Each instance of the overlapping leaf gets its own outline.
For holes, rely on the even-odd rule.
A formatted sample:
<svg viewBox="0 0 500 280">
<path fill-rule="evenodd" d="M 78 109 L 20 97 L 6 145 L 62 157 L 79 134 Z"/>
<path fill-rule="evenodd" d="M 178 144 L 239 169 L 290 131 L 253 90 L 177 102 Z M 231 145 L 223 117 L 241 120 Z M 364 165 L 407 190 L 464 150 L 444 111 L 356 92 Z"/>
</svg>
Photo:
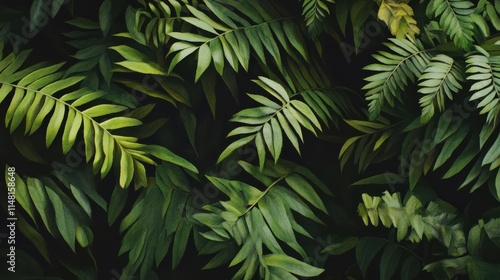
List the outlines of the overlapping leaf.
<svg viewBox="0 0 500 280">
<path fill-rule="evenodd" d="M 304 98 L 309 104 L 303 102 L 297 99 L 291 99 L 287 90 L 280 84 L 270 79 L 261 76 L 258 80 L 253 81 L 267 91 L 274 98 L 272 100 L 265 96 L 253 94 L 248 94 L 252 99 L 264 106 L 245 109 L 232 116 L 231 122 L 238 122 L 245 125 L 236 128 L 227 135 L 234 136 L 240 135 L 244 136 L 231 144 L 223 151 L 219 157 L 218 162 L 222 161 L 235 150 L 251 141 L 255 141 L 259 157 L 260 167 L 263 168 L 267 149 L 276 162 L 279 158 L 283 147 L 283 139 L 287 137 L 300 155 L 299 141 L 303 143 L 302 127 L 316 134 L 316 130 L 322 131 L 321 125 L 316 115 L 320 116 L 327 121 L 332 118 L 329 112 L 329 107 L 335 107 L 331 99 L 330 101 L 326 95 L 319 91 L 309 91 L 303 92 Z M 301 95 L 303 93 L 296 93 L 293 97 Z"/>
<path fill-rule="evenodd" d="M 378 253 L 382 252 L 379 268 L 380 266 L 380 274 L 379 279 L 393 279 L 399 267 L 401 267 L 401 273 L 398 278 L 399 279 L 409 280 L 414 279 L 422 269 L 423 265 L 422 260 L 416 255 L 408 253 L 408 250 L 401 245 L 380 238 L 368 237 L 363 237 L 358 242 L 356 246 L 356 258 L 360 269 L 365 278 L 368 270 L 368 269 Z"/>
<path fill-rule="evenodd" d="M 309 33 L 314 37 L 320 34 L 323 28 L 322 24 L 325 17 L 330 14 L 330 8 L 328 7 L 328 3 L 334 3 L 334 0 L 303 0 L 302 7 L 302 14 L 304 18 Z"/>
<path fill-rule="evenodd" d="M 195 219 L 211 230 L 200 234 L 205 238 L 209 240 L 200 251 L 204 253 L 217 253 L 205 268 L 215 267 L 227 262 L 232 266 L 243 263 L 232 279 L 251 279 L 258 270 L 261 278 L 298 279 L 294 275 L 310 277 L 320 274 L 323 270 L 312 266 L 284 253 L 282 245 L 286 244 L 304 259 L 308 255 L 297 241 L 296 233 L 312 238 L 308 231 L 295 220 L 295 215 L 298 214 L 318 223 L 322 223 L 308 205 L 312 205 L 323 212 L 327 211 L 318 193 L 312 185 L 329 194 L 329 190 L 308 170 L 289 162 L 267 163 L 265 169 L 261 172 L 258 167 L 244 162 L 238 162 L 242 167 L 265 186 L 264 191 L 243 182 L 213 177 L 208 177 L 212 184 L 230 198 L 229 200 L 205 206 L 206 212 L 193 215 Z"/>
<path fill-rule="evenodd" d="M 432 0 L 428 3 L 426 13 L 429 18 L 438 17 L 440 26 L 453 41 L 459 47 L 466 50 L 470 50 L 473 44 L 474 28 L 474 21 L 472 15 L 474 12 L 473 3 L 469 1 L 459 0 Z"/>
<path fill-rule="evenodd" d="M 171 247 L 173 259 L 172 264 L 173 270 L 177 267 L 186 249 L 193 225 L 184 214 L 191 206 L 191 198 L 189 182 L 182 170 L 173 164 L 164 163 L 156 167 L 156 183 L 148 187 L 144 193 L 138 199 L 130 212 L 122 221 L 120 225 L 120 230 L 124 235 L 119 254 L 128 253 L 129 262 L 123 273 L 127 275 L 134 275 L 136 271 L 140 271 L 141 279 L 147 279 L 147 273 L 162 262 Z"/>
<path fill-rule="evenodd" d="M 465 235 L 462 229 L 463 225 L 456 220 L 457 214 L 455 208 L 445 202 L 440 200 L 430 201 L 426 207 L 416 196 L 411 196 L 403 206 L 399 193 L 390 194 L 386 190 L 383 196 L 379 197 L 374 197 L 370 196 L 366 193 L 362 195 L 363 202 L 358 205 L 358 211 L 363 220 L 366 225 L 372 224 L 376 227 L 380 222 L 386 227 L 394 226 L 397 230 L 397 239 L 400 241 L 406 238 L 415 243 L 420 242 L 424 235 L 428 240 L 437 239 L 448 249 L 449 256 L 461 256 L 467 251 L 465 241 Z"/>
<path fill-rule="evenodd" d="M 358 171 L 360 172 L 364 170 L 379 159 L 381 155 L 391 153 L 400 148 L 397 146 L 401 136 L 398 132 L 400 129 L 398 123 L 392 124 L 386 119 L 380 118 L 380 122 L 375 122 L 355 120 L 345 120 L 348 125 L 365 134 L 362 135 L 354 136 L 345 141 L 339 153 L 341 168 L 343 168 L 347 162 L 349 158 L 353 158 L 354 163 L 358 165 Z"/>
<path fill-rule="evenodd" d="M 430 63 L 419 78 L 419 92 L 425 95 L 420 98 L 419 102 L 422 109 L 422 115 L 421 119 L 425 123 L 434 115 L 436 108 L 440 111 L 445 111 L 445 97 L 453 101 L 453 94 L 458 92 L 463 86 L 459 83 L 464 81 L 464 70 L 462 66 L 452 58 L 443 54 L 439 54 L 431 59 Z"/>
<path fill-rule="evenodd" d="M 220 75 L 225 77 L 224 70 L 229 65 L 236 73 L 241 65 L 247 72 L 252 52 L 266 65 L 266 55 L 270 55 L 278 68 L 282 70 L 282 49 L 292 56 L 296 51 L 306 58 L 305 50 L 299 30 L 295 23 L 284 17 L 279 19 L 280 13 L 271 5 L 258 2 L 225 1 L 225 6 L 213 0 L 207 0 L 203 2 L 210 14 L 204 12 L 198 8 L 190 5 L 185 5 L 192 16 L 181 17 L 182 20 L 198 28 L 198 33 L 180 32 L 171 32 L 167 34 L 178 41 L 171 46 L 169 53 L 175 53 L 170 63 L 168 72 L 170 73 L 176 65 L 189 55 L 194 53 L 197 57 L 197 65 L 195 78 L 196 82 L 211 64 Z M 243 15 L 248 16 L 252 22 L 245 19 Z"/>
<path fill-rule="evenodd" d="M 20 203 L 21 207 L 26 211 L 35 223 L 44 225 L 48 232 L 55 238 L 63 240 L 75 253 L 77 241 L 81 247 L 87 247 L 93 244 L 93 234 L 90 228 L 90 220 L 82 208 L 63 192 L 59 189 L 55 182 L 48 178 L 44 177 L 39 179 L 30 177 L 22 178 L 17 174 L 15 174 L 17 189 L 16 198 Z M 45 242 L 36 238 L 31 240 L 35 245 L 44 257 L 50 255 L 46 247 L 42 246 Z"/>
<path fill-rule="evenodd" d="M 138 143 L 138 137 L 121 135 L 116 132 L 121 129 L 141 126 L 142 122 L 138 119 L 119 115 L 129 108 L 124 106 L 106 103 L 95 103 L 106 94 L 100 91 L 93 91 L 86 88 L 71 90 L 84 78 L 80 76 L 71 76 L 63 79 L 64 72 L 59 71 L 63 64 L 49 66 L 37 65 L 18 71 L 28 56 L 29 51 L 23 51 L 18 55 L 10 54 L 0 62 L 0 102 L 5 101 L 7 96 L 12 95 L 5 117 L 5 125 L 10 128 L 11 132 L 18 128 L 24 119 L 25 123 L 24 132 L 28 135 L 35 133 L 42 125 L 45 119 L 49 119 L 45 135 L 46 147 L 50 147 L 59 134 L 63 153 L 68 153 L 75 143 L 78 136 L 82 132 L 85 149 L 85 157 L 87 162 L 92 161 L 94 172 L 106 176 L 114 164 L 119 167 L 119 182 L 122 187 L 126 187 L 134 180 L 135 186 L 146 186 L 146 171 L 143 163 L 156 164 L 151 158 L 152 153 L 160 159 L 178 164 L 197 173 L 196 168 L 164 147 L 143 145 Z"/>
<path fill-rule="evenodd" d="M 379 62 L 377 63 L 368 65 L 364 69 L 376 72 L 376 73 L 364 79 L 369 83 L 362 88 L 368 90 L 366 94 L 366 99 L 369 103 L 370 118 L 375 119 L 387 103 L 393 108 L 395 99 L 401 100 L 406 87 L 410 82 L 413 83 L 423 72 L 426 66 L 429 64 L 431 57 L 428 51 L 424 50 L 420 43 L 411 41 L 404 39 L 390 39 L 391 42 L 384 44 L 389 48 L 391 52 L 382 51 L 372 56 Z"/>
<path fill-rule="evenodd" d="M 470 91 L 474 92 L 470 99 L 480 101 L 477 105 L 478 108 L 482 108 L 480 112 L 482 114 L 488 113 L 487 121 L 491 123 L 497 120 L 500 109 L 499 103 L 500 99 L 500 56 L 492 56 L 478 45 L 475 49 L 478 51 L 468 56 L 466 61 L 467 65 L 467 73 L 469 73 L 468 80 L 474 81 L 474 84 L 471 86 Z"/>
</svg>

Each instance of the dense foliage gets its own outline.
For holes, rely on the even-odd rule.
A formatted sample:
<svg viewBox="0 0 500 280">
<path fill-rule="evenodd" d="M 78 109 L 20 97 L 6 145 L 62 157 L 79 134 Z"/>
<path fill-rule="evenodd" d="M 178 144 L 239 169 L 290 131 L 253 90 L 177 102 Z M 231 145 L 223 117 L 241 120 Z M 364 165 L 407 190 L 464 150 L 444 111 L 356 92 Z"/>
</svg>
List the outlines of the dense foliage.
<svg viewBox="0 0 500 280">
<path fill-rule="evenodd" d="M 45 276 L 54 279 L 200 279 L 198 274 L 219 279 L 429 279 L 500 279 L 500 1 L 426 0 L 303 0 L 299 1 L 191 0 L 109 0 L 99 1 L 25 0 L 0 4 L 0 164 L 5 170 L 5 189 L 0 193 L 4 216 L 8 213 L 7 189 L 15 179 L 17 241 L 16 246 L 17 272 L 1 271 L 2 279 Z M 4 258 L 10 249 L 1 251 Z"/>
</svg>

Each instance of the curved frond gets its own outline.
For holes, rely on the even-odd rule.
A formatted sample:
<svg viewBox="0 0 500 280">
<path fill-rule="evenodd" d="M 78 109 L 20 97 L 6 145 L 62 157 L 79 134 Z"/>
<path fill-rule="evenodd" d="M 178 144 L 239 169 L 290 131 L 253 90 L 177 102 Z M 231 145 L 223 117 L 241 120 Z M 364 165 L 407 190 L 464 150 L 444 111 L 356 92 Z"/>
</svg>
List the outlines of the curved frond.
<svg viewBox="0 0 500 280">
<path fill-rule="evenodd" d="M 120 254 L 128 253 L 129 261 L 124 271 L 124 275 L 134 275 L 136 271 L 140 272 L 141 279 L 147 279 L 147 273 L 162 262 L 171 248 L 172 252 L 172 270 L 178 266 L 184 253 L 194 224 L 183 214 L 191 208 L 190 189 L 189 182 L 182 170 L 178 167 L 171 164 L 164 163 L 156 167 L 156 182 L 148 187 L 143 194 L 139 197 L 131 211 L 125 216 L 120 225 L 120 230 L 124 235 L 120 250 Z"/>
<path fill-rule="evenodd" d="M 407 40 L 395 39 L 390 39 L 391 42 L 385 44 L 392 52 L 382 51 L 372 56 L 379 62 L 367 66 L 363 69 L 377 72 L 374 74 L 364 79 L 369 83 L 362 88 L 369 91 L 366 94 L 366 100 L 370 102 L 369 105 L 370 118 L 374 119 L 378 117 L 386 102 L 393 108 L 395 98 L 401 100 L 401 96 L 409 82 L 413 83 L 423 72 L 426 66 L 429 64 L 431 56 L 427 50 L 423 50 L 422 46 L 418 43 Z"/>
<path fill-rule="evenodd" d="M 439 54 L 432 58 L 430 63 L 419 78 L 419 88 L 418 92 L 424 94 L 424 96 L 420 98 L 419 102 L 422 109 L 422 114 L 421 119 L 424 124 L 434 115 L 436 108 L 440 111 L 444 111 L 445 107 L 445 97 L 448 97 L 448 99 L 453 100 L 453 94 L 458 92 L 463 86 L 459 83 L 465 80 L 463 67 L 449 56 L 443 54 Z"/>
<path fill-rule="evenodd" d="M 477 52 L 468 56 L 466 61 L 467 65 L 467 72 L 472 74 L 466 78 L 475 82 L 474 83 L 469 90 L 475 93 L 470 97 L 470 100 L 481 100 L 476 107 L 481 108 L 480 114 L 488 113 L 487 120 L 489 123 L 493 122 L 497 119 L 500 112 L 500 56 L 492 56 L 483 49 L 477 46 L 476 48 Z"/>
<path fill-rule="evenodd" d="M 333 103 L 326 94 L 320 91 L 307 91 L 295 93 L 292 97 L 297 97 L 302 95 L 308 104 L 296 99 L 291 99 L 289 92 L 280 84 L 270 79 L 261 76 L 258 80 L 253 81 L 267 91 L 273 98 L 273 100 L 261 95 L 253 94 L 248 94 L 251 98 L 264 106 L 245 109 L 235 114 L 230 121 L 245 124 L 236 128 L 227 135 L 230 136 L 245 136 L 232 143 L 223 151 L 219 157 L 218 162 L 222 161 L 235 150 L 251 141 L 255 141 L 259 158 L 260 166 L 262 169 L 266 155 L 266 150 L 269 151 L 276 162 L 279 158 L 281 153 L 285 136 L 287 137 L 300 155 L 299 142 L 303 142 L 302 127 L 316 134 L 316 130 L 322 131 L 322 127 L 317 117 L 318 115 L 331 120 L 331 116 L 329 110 Z"/>
<path fill-rule="evenodd" d="M 285 50 L 288 55 L 294 56 L 296 52 L 307 58 L 299 27 L 289 18 L 283 16 L 271 5 L 258 2 L 225 1 L 224 6 L 215 1 L 208 0 L 203 2 L 210 14 L 203 12 L 197 7 L 186 5 L 191 15 L 179 18 L 198 29 L 197 33 L 181 32 L 168 32 L 169 36 L 178 40 L 170 47 L 169 54 L 175 53 L 169 65 L 168 74 L 172 71 L 177 64 L 191 54 L 197 55 L 197 65 L 195 78 L 196 82 L 211 64 L 213 65 L 218 73 L 223 77 L 225 67 L 230 67 L 237 73 L 240 65 L 247 71 L 252 52 L 265 64 L 267 60 L 266 56 L 270 55 L 278 68 L 282 70 L 282 59 L 281 48 Z M 247 20 L 245 16 L 252 20 Z"/>
<path fill-rule="evenodd" d="M 211 230 L 200 234 L 210 241 L 206 245 L 215 248 L 220 247 L 213 253 L 218 253 L 204 268 L 209 268 L 221 265 L 227 262 L 232 266 L 243 263 L 232 279 L 251 279 L 258 270 L 261 278 L 277 277 L 279 279 L 297 279 L 295 275 L 310 277 L 320 274 L 323 270 L 312 266 L 284 252 L 283 243 L 291 248 L 303 259 L 307 259 L 307 253 L 298 242 L 296 237 L 297 233 L 312 238 L 306 229 L 300 225 L 294 216 L 298 214 L 317 223 L 322 223 L 312 210 L 310 205 L 326 213 L 326 209 L 318 193 L 313 186 L 329 193 L 328 189 L 307 169 L 288 162 L 280 162 L 276 164 L 268 162 L 264 171 L 259 171 L 258 167 L 239 161 L 241 166 L 265 186 L 264 191 L 243 182 L 213 177 L 207 177 L 218 189 L 228 196 L 229 200 L 204 207 L 208 212 L 195 214 L 193 217 Z M 215 246 L 218 242 L 222 246 Z"/>
<path fill-rule="evenodd" d="M 71 76 L 63 79 L 64 72 L 59 71 L 63 64 L 48 66 L 37 65 L 18 71 L 28 56 L 29 51 L 24 51 L 16 56 L 12 54 L 0 61 L 0 102 L 4 101 L 7 96 L 12 96 L 5 118 L 5 125 L 13 132 L 25 120 L 25 134 L 30 135 L 39 130 L 45 120 L 49 119 L 45 135 L 47 149 L 60 134 L 63 154 L 67 154 L 74 145 L 78 135 L 82 133 L 85 146 L 85 156 L 87 163 L 93 159 L 92 163 L 95 173 L 100 173 L 102 177 L 106 176 L 113 165 L 117 165 L 119 170 L 119 182 L 122 187 L 128 186 L 134 178 L 136 186 L 146 186 L 146 174 L 144 163 L 155 164 L 151 157 L 152 151 L 156 152 L 154 157 L 181 164 L 189 169 L 196 170 L 191 164 L 185 164 L 184 160 L 162 147 L 160 152 L 156 147 L 138 143 L 138 137 L 119 134 L 120 129 L 142 126 L 142 122 L 138 119 L 116 114 L 123 114 L 127 107 L 108 103 L 100 103 L 95 106 L 96 101 L 102 102 L 101 98 L 106 94 L 101 91 L 93 91 L 86 88 L 81 88 L 73 91 L 69 90 L 85 78 L 81 76 Z"/>
<path fill-rule="evenodd" d="M 474 12 L 473 3 L 469 1 L 459 0 L 431 0 L 428 4 L 426 12 L 429 18 L 439 17 L 439 25 L 453 41 L 459 47 L 466 50 L 470 50 L 473 44 L 474 28 L 474 23 L 472 15 Z"/>
<path fill-rule="evenodd" d="M 313 37 L 319 35 L 324 27 L 322 27 L 323 21 L 326 16 L 330 14 L 330 9 L 327 3 L 334 3 L 334 0 L 302 0 L 302 14 L 304 18 L 306 26 L 307 26 L 309 34 Z"/>
<path fill-rule="evenodd" d="M 81 190 L 73 186 L 71 190 L 75 198 L 80 204 L 78 204 L 61 190 L 52 179 L 45 177 L 36 178 L 26 177 L 21 177 L 16 172 L 15 176 L 16 198 L 20 205 L 28 214 L 35 223 L 39 225 L 44 225 L 47 230 L 54 238 L 63 240 L 75 253 L 77 244 L 84 248 L 92 245 L 93 241 L 93 234 L 91 230 L 91 219 L 81 206 L 82 201 L 86 199 L 85 195 L 80 195 Z M 20 231 L 27 236 L 45 258 L 50 262 L 50 256 L 46 242 L 43 237 L 37 238 L 36 234 L 31 234 L 34 230 L 29 223 L 30 222 L 20 215 L 19 219 Z M 18 217 L 18 212 L 14 214 Z"/>
</svg>

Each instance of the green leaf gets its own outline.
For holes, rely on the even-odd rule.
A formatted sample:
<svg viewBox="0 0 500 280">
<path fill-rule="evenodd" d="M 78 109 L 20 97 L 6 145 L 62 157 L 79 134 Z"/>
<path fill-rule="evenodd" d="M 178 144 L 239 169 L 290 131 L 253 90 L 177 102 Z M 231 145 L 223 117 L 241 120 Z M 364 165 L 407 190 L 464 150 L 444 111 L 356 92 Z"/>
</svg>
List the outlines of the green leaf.
<svg viewBox="0 0 500 280">
<path fill-rule="evenodd" d="M 398 268 L 401 256 L 401 249 L 397 245 L 392 243 L 388 243 L 385 247 L 381 260 L 380 265 L 380 279 L 391 279 Z"/>
<path fill-rule="evenodd" d="M 5 180 L 6 186 L 8 186 L 9 191 L 16 195 L 15 196 L 16 201 L 20 204 L 22 208 L 26 211 L 33 221 L 35 221 L 35 206 L 31 200 L 29 194 L 29 188 L 26 184 L 16 172 L 13 177 L 5 176 Z M 8 178 L 15 178 L 13 190 L 11 192 L 11 187 L 9 186 L 9 182 Z M 6 166 L 5 173 L 6 175 L 8 172 L 8 166 Z M 27 184 L 29 184 L 31 178 L 28 178 Z"/>
<path fill-rule="evenodd" d="M 401 280 L 410 280 L 415 279 L 422 269 L 422 265 L 421 261 L 417 258 L 412 256 L 409 256 L 403 263 L 401 270 Z"/>
<path fill-rule="evenodd" d="M 93 118 L 107 115 L 109 114 L 118 113 L 128 109 L 127 107 L 119 105 L 104 104 L 100 104 L 89 108 L 81 112 L 88 117 Z M 57 109 L 57 104 L 56 106 L 56 111 Z"/>
<path fill-rule="evenodd" d="M 366 277 L 366 273 L 368 268 L 373 260 L 373 259 L 383 247 L 387 244 L 386 241 L 380 239 L 369 237 L 362 237 L 358 242 L 356 246 L 356 258 L 360 269 L 362 273 L 363 277 Z"/>
<path fill-rule="evenodd" d="M 200 46 L 198 53 L 198 64 L 196 70 L 195 78 L 195 82 L 196 82 L 209 66 L 211 62 L 211 54 L 210 47 L 206 44 L 204 44 Z"/>
<path fill-rule="evenodd" d="M 358 241 L 358 237 L 347 237 L 338 241 L 331 244 L 330 244 L 321 251 L 321 253 L 326 253 L 332 255 L 341 255 L 351 250 L 355 247 L 356 247 Z"/>
<path fill-rule="evenodd" d="M 59 194 L 50 188 L 46 187 L 46 191 L 49 198 L 54 208 L 55 218 L 56 223 L 60 233 L 66 242 L 75 253 L 75 245 L 76 225 L 74 217 L 71 211 L 68 207 L 63 201 Z"/>
<path fill-rule="evenodd" d="M 99 20 L 100 28 L 104 35 L 105 37 L 108 34 L 111 27 L 112 21 L 111 14 L 112 4 L 111 0 L 105 0 L 101 5 L 99 9 Z"/>
<path fill-rule="evenodd" d="M 54 236 L 56 235 L 55 229 L 55 223 L 53 218 L 54 214 L 53 208 L 49 205 L 49 198 L 46 192 L 43 184 L 40 180 L 33 178 L 28 178 L 27 182 L 30 188 L 28 188 L 30 196 L 32 200 L 35 207 L 40 215 L 45 226 L 50 233 Z"/>
<path fill-rule="evenodd" d="M 143 151 L 153 155 L 158 158 L 167 162 L 169 162 L 184 168 L 197 174 L 198 174 L 198 170 L 197 169 L 193 164 L 181 157 L 175 154 L 169 150 L 165 147 L 157 145 L 144 145 L 139 148 Z"/>
<path fill-rule="evenodd" d="M 251 135 L 242 138 L 230 144 L 220 155 L 217 161 L 217 165 L 219 163 L 226 158 L 237 149 L 248 143 L 253 140 L 256 136 L 255 135 Z"/>
<path fill-rule="evenodd" d="M 500 277 L 500 265 L 496 263 L 489 263 L 481 260 L 473 256 L 467 263 L 467 271 L 469 276 L 471 280 L 490 279 L 496 279 Z"/>
<path fill-rule="evenodd" d="M 179 264 L 186 249 L 190 234 L 192 226 L 190 222 L 185 219 L 181 219 L 174 237 L 172 254 L 173 258 L 172 265 L 172 269 L 175 269 Z"/>
<path fill-rule="evenodd" d="M 48 124 L 46 134 L 46 148 L 50 147 L 57 135 L 65 114 L 65 111 L 66 107 L 61 103 L 57 102 L 55 105 L 55 108 L 52 116 Z"/>
<path fill-rule="evenodd" d="M 164 69 L 160 68 L 160 66 L 156 64 L 143 62 L 135 61 L 124 61 L 120 62 L 116 62 L 116 64 L 126 68 L 127 69 L 136 72 L 144 74 L 149 74 L 156 75 L 167 76 L 167 72 L 164 71 Z"/>
<path fill-rule="evenodd" d="M 109 48 L 116 51 L 127 60 L 129 61 L 140 62 L 150 63 L 151 62 L 148 56 L 142 52 L 129 46 L 125 45 L 119 45 L 117 46 L 113 46 Z"/>
<path fill-rule="evenodd" d="M 254 242 L 250 241 L 246 241 L 239 251 L 233 259 L 229 265 L 229 267 L 236 265 L 243 261 L 249 257 L 253 256 L 253 252 L 255 252 L 254 246 L 255 246 Z"/>
<path fill-rule="evenodd" d="M 399 174 L 387 172 L 385 173 L 379 174 L 366 178 L 359 180 L 354 183 L 351 184 L 351 186 L 361 185 L 380 184 L 384 185 L 387 184 L 392 184 L 395 182 L 404 182 L 404 177 Z"/>
<path fill-rule="evenodd" d="M 115 117 L 107 120 L 101 123 L 100 124 L 101 127 L 107 130 L 112 130 L 124 128 L 128 127 L 139 126 L 143 123 L 139 120 L 134 118 L 124 117 Z"/>
<path fill-rule="evenodd" d="M 307 201 L 325 213 L 328 213 L 320 197 L 310 184 L 301 176 L 297 174 L 293 173 L 284 178 L 291 187 L 296 192 Z"/>
<path fill-rule="evenodd" d="M 127 201 L 128 194 L 128 190 L 122 188 L 116 187 L 115 187 L 112 194 L 111 195 L 111 199 L 108 206 L 108 224 L 111 225 L 116 221 L 116 219 L 120 214 L 125 206 L 125 205 Z"/>
<path fill-rule="evenodd" d="M 324 270 L 320 268 L 315 267 L 291 257 L 286 255 L 276 254 L 268 254 L 263 256 L 263 259 L 266 265 L 281 268 L 294 274 L 305 277 L 312 277 L 320 275 Z"/>
</svg>

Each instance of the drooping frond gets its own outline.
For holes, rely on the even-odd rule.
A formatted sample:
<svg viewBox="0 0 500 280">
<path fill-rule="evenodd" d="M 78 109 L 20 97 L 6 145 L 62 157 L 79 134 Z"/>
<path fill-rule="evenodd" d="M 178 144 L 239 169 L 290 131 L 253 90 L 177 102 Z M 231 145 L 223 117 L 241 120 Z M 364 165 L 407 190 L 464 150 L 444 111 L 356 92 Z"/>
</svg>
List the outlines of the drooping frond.
<svg viewBox="0 0 500 280">
<path fill-rule="evenodd" d="M 327 14 L 330 14 L 330 10 L 327 3 L 334 3 L 334 0 L 302 0 L 302 14 L 305 20 L 305 23 L 308 29 L 309 34 L 314 37 L 320 34 L 322 30 L 323 21 Z"/>
<path fill-rule="evenodd" d="M 307 258 L 307 253 L 297 240 L 296 233 L 312 239 L 309 232 L 296 221 L 296 215 L 300 214 L 304 218 L 319 223 L 323 223 L 311 209 L 310 205 L 326 213 L 326 209 L 315 187 L 329 194 L 328 188 L 308 170 L 289 162 L 280 162 L 276 164 L 268 161 L 263 172 L 256 166 L 240 161 L 239 163 L 244 170 L 253 176 L 265 186 L 263 190 L 240 181 L 230 180 L 214 177 L 207 177 L 218 189 L 228 196 L 229 200 L 205 206 L 206 212 L 195 214 L 193 217 L 210 230 L 201 234 L 208 240 L 201 251 L 211 248 L 219 248 L 209 253 L 218 253 L 204 268 L 212 268 L 230 261 L 230 267 L 243 263 L 232 279 L 252 279 L 258 270 L 260 278 L 297 279 L 295 275 L 306 277 L 311 277 L 319 275 L 323 270 L 310 265 L 284 252 L 283 245 L 284 243 L 303 259 Z"/>
<path fill-rule="evenodd" d="M 261 76 L 258 80 L 253 81 L 267 91 L 275 99 L 272 100 L 265 96 L 254 94 L 248 94 L 251 98 L 264 106 L 245 109 L 234 115 L 231 121 L 245 124 L 236 128 L 227 135 L 230 136 L 247 135 L 237 140 L 228 146 L 221 154 L 218 160 L 218 163 L 228 156 L 235 150 L 251 141 L 255 141 L 259 158 L 260 167 L 263 168 L 267 149 L 270 153 L 276 162 L 279 158 L 282 150 L 284 137 L 288 138 L 296 150 L 300 153 L 299 141 L 303 143 L 302 127 L 316 134 L 316 130 L 322 131 L 322 127 L 316 116 L 320 116 L 331 119 L 328 107 L 335 107 L 333 103 L 326 94 L 319 91 L 306 91 L 297 93 L 290 97 L 291 94 L 280 84 L 270 79 Z M 291 98 L 300 96 L 304 93 L 304 98 L 311 106 L 300 100 Z"/>
<path fill-rule="evenodd" d="M 453 94 L 458 92 L 463 86 L 459 83 L 465 80 L 463 67 L 449 56 L 443 54 L 439 54 L 431 59 L 430 63 L 419 78 L 419 88 L 418 92 L 424 94 L 424 96 L 420 98 L 419 102 L 422 109 L 422 115 L 421 119 L 424 124 L 434 115 L 436 108 L 440 111 L 445 111 L 445 97 L 448 97 L 448 99 L 453 100 Z"/>
<path fill-rule="evenodd" d="M 394 98 L 401 100 L 401 96 L 409 82 L 413 83 L 423 72 L 426 66 L 429 64 L 431 56 L 428 51 L 424 50 L 420 43 L 407 40 L 395 39 L 390 39 L 391 42 L 385 44 L 392 52 L 381 51 L 373 56 L 379 63 L 369 65 L 363 68 L 377 73 L 364 79 L 369 83 L 362 88 L 369 91 L 366 94 L 366 100 L 370 102 L 369 105 L 370 118 L 374 119 L 378 117 L 386 102 L 392 107 L 394 106 Z"/>
<path fill-rule="evenodd" d="M 119 254 L 128 253 L 129 262 L 124 271 L 124 275 L 133 275 L 139 270 L 141 279 L 149 279 L 148 274 L 154 267 L 158 267 L 171 248 L 172 252 L 172 270 L 178 266 L 185 251 L 192 229 L 193 225 L 183 213 L 189 211 L 191 197 L 188 179 L 181 169 L 174 165 L 164 163 L 156 167 L 156 182 L 147 189 L 136 202 L 133 208 L 123 220 L 120 225 L 120 230 L 124 235 Z"/>
<path fill-rule="evenodd" d="M 492 56 L 478 45 L 476 48 L 477 52 L 469 55 L 466 61 L 467 65 L 467 73 L 473 74 L 466 78 L 475 82 L 474 83 L 469 90 L 475 93 L 470 97 L 470 100 L 481 100 L 477 105 L 478 108 L 482 108 L 480 114 L 488 113 L 487 120 L 490 124 L 491 123 L 496 121 L 500 112 L 500 56 Z"/>
<path fill-rule="evenodd" d="M 380 7 L 378 13 L 378 18 L 386 23 L 390 30 L 392 34 L 396 36 L 396 38 L 400 39 L 404 39 L 408 35 L 410 38 L 415 39 L 415 35 L 419 33 L 420 31 L 416 24 L 417 24 L 416 20 L 413 17 L 414 13 L 412 8 L 406 3 L 392 0 L 381 0 Z"/>
<path fill-rule="evenodd" d="M 119 134 L 120 129 L 138 127 L 144 123 L 137 118 L 129 117 L 123 114 L 128 107 L 102 102 L 102 97 L 107 93 L 100 91 L 93 91 L 86 88 L 81 88 L 73 91 L 69 90 L 85 78 L 81 76 L 72 76 L 64 78 L 64 72 L 59 70 L 63 64 L 48 66 L 38 64 L 19 71 L 30 51 L 24 51 L 17 55 L 11 54 L 0 61 L 0 103 L 9 96 L 13 96 L 5 116 L 5 124 L 11 131 L 15 131 L 25 119 L 25 134 L 33 134 L 41 127 L 45 119 L 50 115 L 45 136 L 47 149 L 61 133 L 62 151 L 66 155 L 74 145 L 78 135 L 82 133 L 85 146 L 85 157 L 87 162 L 93 159 L 92 165 L 95 173 L 100 173 L 102 177 L 106 176 L 114 164 L 119 168 L 119 182 L 122 187 L 128 186 L 134 178 L 136 186 L 146 186 L 146 171 L 143 163 L 155 164 L 151 157 L 153 153 L 160 159 L 173 162 L 196 172 L 196 167 L 174 154 L 164 147 L 140 144 L 137 137 Z M 94 105 L 98 101 L 102 103 Z"/>
<path fill-rule="evenodd" d="M 439 18 L 439 25 L 453 41 L 459 47 L 466 50 L 470 50 L 473 44 L 474 28 L 474 23 L 472 15 L 474 11 L 472 2 L 464 0 L 431 0 L 428 4 L 426 13 L 429 18 L 433 18 L 434 17 Z"/>
<path fill-rule="evenodd" d="M 77 243 L 83 248 L 91 246 L 93 242 L 93 236 L 90 217 L 74 200 L 67 195 L 57 186 L 53 180 L 47 177 L 36 178 L 26 177 L 21 177 L 14 171 L 16 200 L 32 219 L 39 227 L 43 225 L 52 236 L 58 239 L 60 238 L 75 252 Z M 51 257 L 47 245 L 46 240 L 39 235 L 33 233 L 37 233 L 28 219 L 21 216 L 18 219 L 23 220 L 18 222 L 20 231 L 27 236 L 36 247 L 44 258 L 50 262 Z M 81 190 L 73 186 L 69 186 L 76 199 L 81 201 L 86 198 L 80 194 Z M 6 185 L 10 185 L 6 175 Z M 6 168 L 7 173 L 10 168 Z M 15 216 L 20 216 L 17 212 Z"/>
</svg>

